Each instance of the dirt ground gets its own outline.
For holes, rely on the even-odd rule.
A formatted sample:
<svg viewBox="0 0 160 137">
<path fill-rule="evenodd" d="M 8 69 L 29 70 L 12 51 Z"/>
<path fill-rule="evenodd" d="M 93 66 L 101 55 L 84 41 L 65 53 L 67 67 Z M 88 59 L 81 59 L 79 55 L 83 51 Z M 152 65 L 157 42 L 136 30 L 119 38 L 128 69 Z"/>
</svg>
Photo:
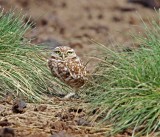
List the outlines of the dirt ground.
<svg viewBox="0 0 160 137">
<path fill-rule="evenodd" d="M 90 60 L 90 56 L 98 56 L 100 53 L 94 43 L 91 42 L 91 38 L 107 46 L 111 46 L 117 48 L 117 43 L 123 43 L 123 48 L 133 48 L 132 40 L 129 34 L 133 29 L 139 30 L 142 24 L 141 17 L 146 23 L 149 17 L 155 16 L 155 11 L 138 4 L 129 3 L 125 0 L 104 0 L 98 1 L 94 0 L 79 0 L 81 1 L 73 0 L 0 0 L 0 6 L 6 10 L 12 7 L 18 10 L 22 9 L 22 12 L 27 14 L 25 21 L 27 21 L 31 15 L 31 21 L 36 24 L 33 26 L 32 31 L 28 32 L 26 36 L 30 38 L 32 42 L 38 44 L 47 43 L 49 48 L 52 48 L 56 46 L 60 43 L 70 46 L 76 50 L 79 56 L 81 56 L 84 61 Z M 4 102 L 0 104 L 0 122 L 9 122 L 5 126 L 0 124 L 1 127 L 10 127 L 14 129 L 17 137 L 50 137 L 53 133 L 58 133 L 51 136 L 53 137 L 103 137 L 105 132 L 107 132 L 111 128 L 105 127 L 98 129 L 93 126 L 96 124 L 86 120 L 87 116 L 86 109 L 87 104 L 80 100 L 76 100 L 62 101 L 56 98 L 47 99 L 52 100 L 53 104 L 46 103 L 44 104 L 35 104 L 27 103 L 27 108 L 25 108 L 25 112 L 21 114 L 12 112 L 12 103 Z M 91 60 L 89 67 L 93 67 Z M 128 135 L 119 135 L 119 137 L 126 136 Z"/>
<path fill-rule="evenodd" d="M 73 100 L 65 101 L 61 99 L 55 98 L 50 98 L 49 103 L 34 104 L 30 103 L 26 103 L 24 107 L 22 109 L 23 103 L 22 101 L 20 104 L 19 100 L 16 101 L 12 100 L 8 100 L 8 96 L 2 102 L 1 100 L 0 109 L 0 126 L 4 128 L 5 127 L 14 129 L 16 136 L 17 137 L 103 137 L 105 132 L 110 130 L 111 129 L 107 127 L 99 128 L 101 129 L 94 127 L 95 123 L 88 120 L 87 119 L 87 114 L 86 110 L 87 106 L 87 103 L 82 102 L 82 100 Z M 0 131 L 0 136 L 2 137 L 6 137 L 1 135 L 1 133 L 5 131 Z M 18 102 L 17 104 L 14 102 Z M 17 106 L 18 103 L 18 108 Z"/>
</svg>

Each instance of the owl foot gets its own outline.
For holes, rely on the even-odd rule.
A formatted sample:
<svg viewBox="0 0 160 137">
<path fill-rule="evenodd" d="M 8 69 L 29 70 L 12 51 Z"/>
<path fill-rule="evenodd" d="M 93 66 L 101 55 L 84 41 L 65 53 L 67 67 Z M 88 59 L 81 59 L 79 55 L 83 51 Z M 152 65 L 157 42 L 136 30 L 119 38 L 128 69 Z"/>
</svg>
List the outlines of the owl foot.
<svg viewBox="0 0 160 137">
<path fill-rule="evenodd" d="M 72 92 L 64 96 L 64 99 L 68 99 L 73 98 L 77 99 L 81 97 L 77 94 Z"/>
</svg>

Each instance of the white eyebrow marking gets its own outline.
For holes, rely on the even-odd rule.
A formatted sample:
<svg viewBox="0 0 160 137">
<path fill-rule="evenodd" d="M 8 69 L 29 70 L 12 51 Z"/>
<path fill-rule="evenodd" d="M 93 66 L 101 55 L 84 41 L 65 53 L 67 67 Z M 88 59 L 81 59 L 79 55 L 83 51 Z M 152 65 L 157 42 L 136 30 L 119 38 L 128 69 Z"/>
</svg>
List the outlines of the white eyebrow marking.
<svg viewBox="0 0 160 137">
<path fill-rule="evenodd" d="M 54 48 L 57 49 L 61 49 L 58 47 Z"/>
<path fill-rule="evenodd" d="M 70 51 L 75 51 L 73 49 L 69 49 L 71 50 L 67 50 Z"/>
</svg>

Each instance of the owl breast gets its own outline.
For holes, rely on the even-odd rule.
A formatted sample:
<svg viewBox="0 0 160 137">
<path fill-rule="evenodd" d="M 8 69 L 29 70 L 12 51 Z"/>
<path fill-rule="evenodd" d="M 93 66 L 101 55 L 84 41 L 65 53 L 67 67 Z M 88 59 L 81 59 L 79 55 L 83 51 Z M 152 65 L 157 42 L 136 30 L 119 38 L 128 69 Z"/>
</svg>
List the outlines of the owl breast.
<svg viewBox="0 0 160 137">
<path fill-rule="evenodd" d="M 58 78 L 64 82 L 65 83 L 74 88 L 78 88 L 82 86 L 83 86 L 86 80 L 86 72 L 85 68 L 81 63 L 79 60 L 70 60 L 64 61 L 62 60 L 50 59 L 48 63 L 49 68 L 50 68 L 53 75 L 54 76 Z"/>
</svg>

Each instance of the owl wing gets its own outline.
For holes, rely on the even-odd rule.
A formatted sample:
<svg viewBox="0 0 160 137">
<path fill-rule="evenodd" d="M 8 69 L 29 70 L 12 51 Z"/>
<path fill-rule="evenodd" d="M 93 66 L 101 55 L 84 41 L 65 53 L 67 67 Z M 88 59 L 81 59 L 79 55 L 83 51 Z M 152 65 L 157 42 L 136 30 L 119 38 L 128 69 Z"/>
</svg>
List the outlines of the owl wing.
<svg viewBox="0 0 160 137">
<path fill-rule="evenodd" d="M 57 64 L 57 60 L 50 58 L 48 61 L 48 66 L 50 69 L 53 75 L 54 76 L 58 77 L 59 74 L 57 72 L 58 67 Z"/>
<path fill-rule="evenodd" d="M 86 76 L 86 72 L 85 68 L 81 63 L 80 61 L 69 61 L 67 62 L 66 63 L 66 67 L 67 67 L 70 74 L 74 79 L 78 79 L 82 78 Z"/>
<path fill-rule="evenodd" d="M 51 71 L 53 76 L 60 78 L 62 80 L 64 80 L 70 76 L 70 72 L 66 65 L 66 62 L 54 59 L 52 59 L 52 58 L 48 60 L 48 67 L 49 67 Z"/>
<path fill-rule="evenodd" d="M 78 88 L 84 85 L 84 84 L 87 79 L 86 78 L 86 72 L 85 67 L 81 64 L 80 60 L 71 60 L 63 61 L 52 59 L 51 58 L 48 62 L 48 65 L 51 70 L 52 74 L 57 77 L 63 81 L 67 84 L 71 86 L 71 87 Z"/>
</svg>

